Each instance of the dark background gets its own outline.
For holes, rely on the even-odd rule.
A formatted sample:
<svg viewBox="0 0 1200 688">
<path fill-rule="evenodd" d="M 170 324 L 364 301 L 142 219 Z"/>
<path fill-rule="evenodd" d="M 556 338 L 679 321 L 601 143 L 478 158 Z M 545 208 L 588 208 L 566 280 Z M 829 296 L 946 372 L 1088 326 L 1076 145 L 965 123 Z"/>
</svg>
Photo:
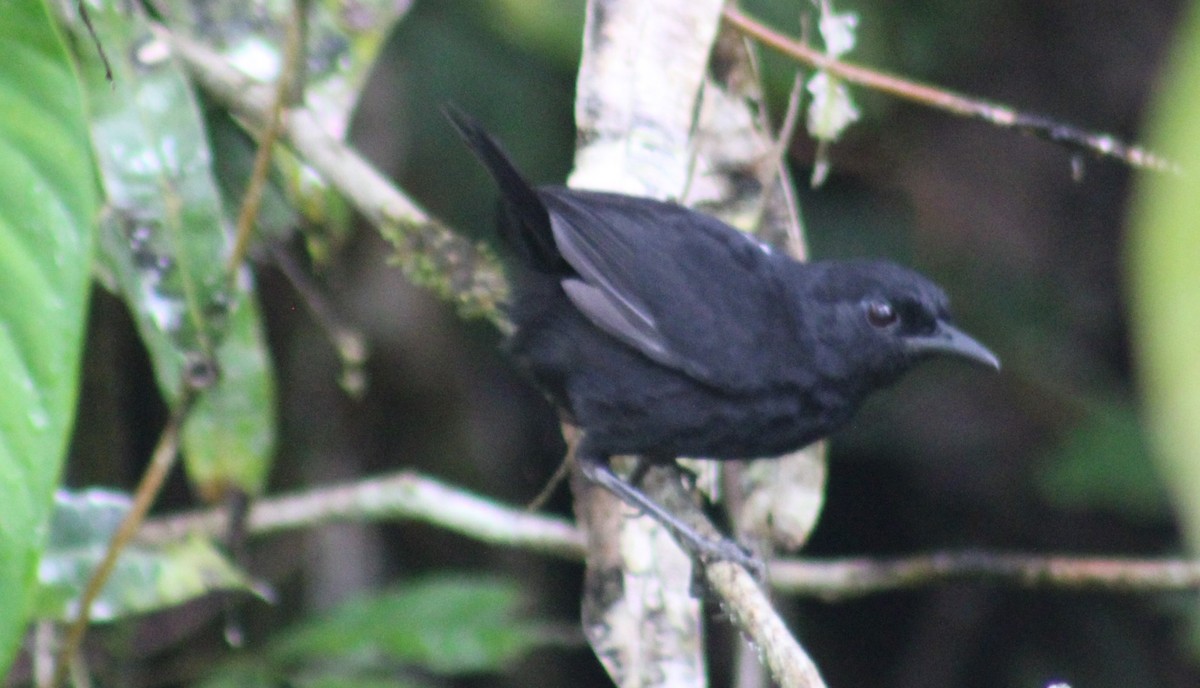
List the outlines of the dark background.
<svg viewBox="0 0 1200 688">
<path fill-rule="evenodd" d="M 813 256 L 887 255 L 927 273 L 948 288 L 961 324 L 996 351 L 1005 364 L 999 376 L 947 363 L 930 364 L 878 396 L 833 440 L 827 507 L 806 555 L 896 555 L 942 548 L 1151 556 L 1179 552 L 1178 535 L 1142 434 L 1123 289 L 1122 243 L 1131 172 L 1117 163 L 1087 159 L 1076 181 L 1069 152 L 1046 142 L 856 90 L 865 117 L 833 149 L 833 176 L 820 190 L 802 189 L 801 204 Z M 337 388 L 338 360 L 291 287 L 268 262 L 257 269 L 280 382 L 282 446 L 273 484 L 277 489 L 307 486 L 408 467 L 510 503 L 525 503 L 539 491 L 562 455 L 554 415 L 498 354 L 498 335 L 483 323 L 462 323 L 446 306 L 407 284 L 387 262 L 390 249 L 370 227 L 361 226 L 317 276 L 341 315 L 370 339 L 369 392 L 357 402 Z M 1081 686 L 1200 686 L 1183 596 L 1033 591 L 983 583 L 960 583 L 837 604 L 788 600 L 789 616 L 832 687 L 1042 686 L 1057 679 Z M 583 2 L 433 0 L 417 3 L 393 35 L 368 87 L 353 128 L 352 141 L 424 206 L 458 230 L 487 239 L 495 196 L 437 111 L 449 99 L 487 124 L 535 181 L 561 182 L 573 152 L 572 103 Z M 838 6 L 861 13 L 860 42 L 850 60 L 1134 140 L 1180 11 L 1178 2 L 903 0 Z M 582 568 L 522 552 L 488 547 L 431 527 L 411 525 L 333 528 L 254 544 L 252 570 L 283 589 L 287 604 L 252 608 L 251 628 L 258 632 L 386 582 L 444 569 L 503 571 L 524 581 L 537 616 L 575 620 Z M 164 417 L 135 334 L 117 302 L 98 292 L 89 348 L 89 380 L 104 368 L 110 416 L 81 422 L 125 428 L 103 466 L 71 461 L 71 482 L 133 484 Z M 608 685 L 595 659 L 583 647 L 537 651 L 507 674 L 460 681 L 456 685 Z M 746 10 L 795 35 L 806 3 L 758 1 Z M 793 71 L 784 60 L 763 56 L 778 118 Z M 791 149 L 792 168 L 803 187 L 813 159 L 813 145 L 802 133 Z M 180 667 L 160 628 L 147 659 L 168 676 Z M 724 677 L 727 648 L 714 641 L 713 666 Z M 569 497 L 561 490 L 549 508 L 569 515 Z M 219 632 L 213 616 L 201 614 L 215 649 Z M 178 479 L 173 499 L 186 498 Z"/>
</svg>

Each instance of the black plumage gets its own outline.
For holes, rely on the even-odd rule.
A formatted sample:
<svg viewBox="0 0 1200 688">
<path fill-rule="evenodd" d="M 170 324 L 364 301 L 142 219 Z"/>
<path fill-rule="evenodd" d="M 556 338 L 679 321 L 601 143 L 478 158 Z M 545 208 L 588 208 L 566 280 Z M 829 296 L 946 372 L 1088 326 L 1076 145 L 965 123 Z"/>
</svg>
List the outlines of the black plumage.
<svg viewBox="0 0 1200 688">
<path fill-rule="evenodd" d="M 920 360 L 936 354 L 955 355 L 998 369 L 996 356 L 952 325 L 946 295 L 935 284 L 911 270 L 883 261 L 825 261 L 802 264 L 711 217 L 668 202 L 616 194 L 529 185 L 494 140 L 470 117 L 447 107 L 447 115 L 501 189 L 499 232 L 508 257 L 515 331 L 509 343 L 511 353 L 585 436 L 575 453 L 585 474 L 693 541 L 696 535 L 609 469 L 611 455 L 635 454 L 655 462 L 683 456 L 723 459 L 777 456 L 824 437 L 848 420 L 867 393 L 891 383 Z M 712 554 L 711 542 L 686 543 Z"/>
</svg>

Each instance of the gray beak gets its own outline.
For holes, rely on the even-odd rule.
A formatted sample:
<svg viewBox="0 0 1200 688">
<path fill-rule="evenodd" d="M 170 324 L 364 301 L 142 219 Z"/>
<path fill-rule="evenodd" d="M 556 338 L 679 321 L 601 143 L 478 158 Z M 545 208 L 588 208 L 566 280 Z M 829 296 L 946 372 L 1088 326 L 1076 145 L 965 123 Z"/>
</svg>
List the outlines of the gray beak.
<svg viewBox="0 0 1200 688">
<path fill-rule="evenodd" d="M 947 355 L 961 358 L 999 371 L 1001 366 L 997 356 L 969 335 L 945 322 L 939 322 L 936 330 L 930 335 L 905 337 L 905 346 L 910 355 L 916 356 Z"/>
</svg>

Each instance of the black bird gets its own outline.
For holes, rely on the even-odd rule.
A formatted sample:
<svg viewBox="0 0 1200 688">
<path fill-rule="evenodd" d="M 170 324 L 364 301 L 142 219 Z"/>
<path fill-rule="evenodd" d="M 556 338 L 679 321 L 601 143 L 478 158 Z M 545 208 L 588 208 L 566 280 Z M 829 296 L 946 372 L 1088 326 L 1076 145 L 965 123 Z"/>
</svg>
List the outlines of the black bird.
<svg viewBox="0 0 1200 688">
<path fill-rule="evenodd" d="M 584 434 L 575 454 L 584 475 L 663 523 L 697 553 L 741 560 L 725 543 L 708 542 L 609 468 L 610 456 L 634 453 L 644 462 L 669 462 L 680 456 L 718 459 L 780 456 L 825 436 L 846 422 L 867 394 L 889 384 L 920 361 L 935 355 L 957 356 L 998 370 L 997 356 L 951 324 L 947 297 L 939 287 L 914 271 L 883 261 L 828 261 L 800 263 L 713 218 L 666 201 L 550 186 L 533 188 L 510 161 L 498 143 L 471 117 L 447 106 L 445 114 L 498 185 L 502 196 L 498 225 L 512 284 L 511 316 L 515 329 L 508 348 L 537 384 Z"/>
</svg>

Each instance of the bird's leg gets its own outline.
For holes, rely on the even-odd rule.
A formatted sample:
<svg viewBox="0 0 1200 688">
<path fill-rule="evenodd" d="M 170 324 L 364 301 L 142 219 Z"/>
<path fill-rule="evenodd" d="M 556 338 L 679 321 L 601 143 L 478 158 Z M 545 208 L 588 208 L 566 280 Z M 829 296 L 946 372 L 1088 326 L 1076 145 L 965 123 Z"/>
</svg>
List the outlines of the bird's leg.
<svg viewBox="0 0 1200 688">
<path fill-rule="evenodd" d="M 626 503 L 653 518 L 670 531 L 680 545 L 702 561 L 728 561 L 739 564 L 756 574 L 762 570 L 762 563 L 743 547 L 729 539 L 714 539 L 703 536 L 692 527 L 654 501 L 641 490 L 620 477 L 610 468 L 608 455 L 591 450 L 585 437 L 578 447 L 575 456 L 581 470 L 586 478 L 603 487 Z"/>
</svg>

